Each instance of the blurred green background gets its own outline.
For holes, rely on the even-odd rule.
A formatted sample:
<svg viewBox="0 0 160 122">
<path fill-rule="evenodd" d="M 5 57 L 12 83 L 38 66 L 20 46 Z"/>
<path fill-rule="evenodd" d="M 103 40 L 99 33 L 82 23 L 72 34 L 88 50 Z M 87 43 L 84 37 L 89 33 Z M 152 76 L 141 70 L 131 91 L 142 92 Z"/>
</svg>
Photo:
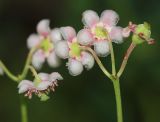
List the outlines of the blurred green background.
<svg viewBox="0 0 160 122">
<path fill-rule="evenodd" d="M 51 21 L 51 27 L 58 27 L 70 25 L 76 28 L 77 31 L 83 27 L 81 20 L 82 16 L 81 15 L 84 10 L 88 9 L 92 9 L 96 11 L 100 14 L 104 9 L 112 9 L 118 12 L 120 19 L 119 25 L 125 27 L 130 20 L 136 23 L 141 23 L 147 20 L 152 26 L 152 35 L 156 41 L 155 45 L 151 45 L 144 44 L 137 47 L 130 59 L 127 67 L 121 79 L 121 84 L 124 118 L 124 122 L 160 122 L 160 54 L 159 50 L 160 42 L 159 43 L 160 35 L 160 1 L 158 0 L 89 0 L 0 0 L 0 58 L 16 75 L 22 70 L 26 56 L 27 56 L 28 50 L 26 46 L 26 39 L 28 35 L 35 31 L 35 28 L 38 21 L 44 18 L 49 18 Z M 116 122 L 116 114 L 115 101 L 112 83 L 107 79 L 99 69 L 96 64 L 93 69 L 89 71 L 85 71 L 82 75 L 75 77 L 70 76 L 64 62 L 60 68 L 52 69 L 45 65 L 42 70 L 48 72 L 57 71 L 61 73 L 66 80 L 62 81 L 54 94 L 50 94 L 51 98 L 50 100 L 44 103 L 39 101 L 39 99 L 35 98 L 28 100 L 29 122 L 106 122 Z M 17 92 L 17 85 L 6 77 L 0 77 L 0 122 L 20 122 L 19 96 Z M 130 42 L 130 38 L 126 42 L 121 45 L 114 45 L 116 54 L 117 66 L 118 68 L 125 52 Z M 106 66 L 110 68 L 110 60 L 108 56 L 107 59 L 102 59 Z"/>
</svg>

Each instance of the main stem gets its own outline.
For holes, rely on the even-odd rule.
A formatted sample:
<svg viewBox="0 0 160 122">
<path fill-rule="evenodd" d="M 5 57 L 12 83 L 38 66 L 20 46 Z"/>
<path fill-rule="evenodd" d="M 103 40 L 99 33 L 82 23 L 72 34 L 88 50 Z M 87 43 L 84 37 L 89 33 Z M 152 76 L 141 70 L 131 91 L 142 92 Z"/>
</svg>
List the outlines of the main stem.
<svg viewBox="0 0 160 122">
<path fill-rule="evenodd" d="M 114 88 L 116 101 L 117 113 L 117 122 L 123 122 L 123 116 L 122 107 L 121 96 L 120 85 L 118 77 L 117 79 L 115 79 L 113 80 L 113 84 Z"/>
<path fill-rule="evenodd" d="M 20 100 L 21 104 L 20 102 L 21 108 L 21 122 L 28 122 L 27 108 L 25 101 L 23 97 L 21 97 Z"/>
</svg>

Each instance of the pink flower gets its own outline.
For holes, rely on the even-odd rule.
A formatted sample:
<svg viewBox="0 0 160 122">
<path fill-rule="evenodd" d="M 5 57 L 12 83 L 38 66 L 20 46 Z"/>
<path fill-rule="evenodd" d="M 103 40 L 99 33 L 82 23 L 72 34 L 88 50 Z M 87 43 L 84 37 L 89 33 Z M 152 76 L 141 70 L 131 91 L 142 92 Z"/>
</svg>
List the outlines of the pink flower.
<svg viewBox="0 0 160 122">
<path fill-rule="evenodd" d="M 46 94 L 48 94 L 50 90 L 55 91 L 55 87 L 58 86 L 57 81 L 58 80 L 63 80 L 62 76 L 58 73 L 56 72 L 54 72 L 50 74 L 44 73 L 40 73 L 38 74 L 38 78 L 35 78 L 33 81 L 33 82 L 29 80 L 22 80 L 19 84 L 18 86 L 19 90 L 19 94 L 25 93 L 25 96 L 29 97 L 30 100 L 32 97 L 33 92 L 34 94 L 39 96 L 40 97 L 44 94 L 48 95 Z"/>
<path fill-rule="evenodd" d="M 81 47 L 81 46 L 78 42 L 74 28 L 67 26 L 68 27 L 63 27 L 60 29 L 64 40 L 57 43 L 55 50 L 57 55 L 62 58 L 64 59 L 68 58 L 68 62 L 67 64 L 69 71 L 70 74 L 74 76 L 76 76 L 82 73 L 83 69 L 83 66 L 89 70 L 90 69 L 94 66 L 94 59 L 91 54 L 87 52 L 82 50 Z"/>
<path fill-rule="evenodd" d="M 108 35 L 112 40 L 113 42 L 118 43 L 122 43 L 123 41 L 122 28 L 115 25 L 118 23 L 119 17 L 117 13 L 115 11 L 111 10 L 106 10 L 103 12 L 102 13 L 100 19 L 97 13 L 91 10 L 88 10 L 83 13 L 82 23 L 83 22 L 85 26 L 85 28 L 80 31 L 77 36 L 78 39 L 77 39 L 80 44 L 85 45 L 94 45 L 94 49 L 95 51 L 98 55 L 103 57 L 108 55 L 110 51 L 109 49 L 108 40 Z"/>
<path fill-rule="evenodd" d="M 54 50 L 55 46 L 56 43 L 62 39 L 59 29 L 55 28 L 56 29 L 51 30 L 49 26 L 49 20 L 45 19 L 39 22 L 37 26 L 37 30 L 38 34 L 32 34 L 28 37 L 27 41 L 27 45 L 29 49 L 33 48 L 34 47 L 39 46 L 39 50 L 36 51 L 33 56 L 32 61 L 33 66 L 37 69 L 39 69 L 41 68 L 43 63 L 44 63 L 46 59 L 48 63 L 51 67 L 55 67 L 59 66 L 59 59 L 56 55 Z"/>
</svg>

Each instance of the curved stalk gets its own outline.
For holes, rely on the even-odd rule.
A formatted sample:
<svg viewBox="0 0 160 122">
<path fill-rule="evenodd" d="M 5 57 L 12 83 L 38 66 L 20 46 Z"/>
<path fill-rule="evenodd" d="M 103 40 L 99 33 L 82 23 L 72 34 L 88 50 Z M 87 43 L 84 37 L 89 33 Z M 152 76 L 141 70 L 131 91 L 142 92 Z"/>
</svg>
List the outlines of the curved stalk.
<svg viewBox="0 0 160 122">
<path fill-rule="evenodd" d="M 129 47 L 125 55 L 122 63 L 120 69 L 117 74 L 117 75 L 119 78 L 122 74 L 127 64 L 129 58 L 132 52 L 136 46 L 136 45 L 132 42 Z"/>
<path fill-rule="evenodd" d="M 81 49 L 85 50 L 91 53 L 95 59 L 97 63 L 102 71 L 108 78 L 112 79 L 112 76 L 104 66 L 99 58 L 93 50 L 94 49 L 92 49 L 89 47 L 87 47 L 81 46 Z"/>
<path fill-rule="evenodd" d="M 6 75 L 12 80 L 18 83 L 19 80 L 18 77 L 17 77 L 8 70 L 10 69 L 7 69 L 7 68 L 0 59 L 0 66 L 3 70 Z"/>
</svg>

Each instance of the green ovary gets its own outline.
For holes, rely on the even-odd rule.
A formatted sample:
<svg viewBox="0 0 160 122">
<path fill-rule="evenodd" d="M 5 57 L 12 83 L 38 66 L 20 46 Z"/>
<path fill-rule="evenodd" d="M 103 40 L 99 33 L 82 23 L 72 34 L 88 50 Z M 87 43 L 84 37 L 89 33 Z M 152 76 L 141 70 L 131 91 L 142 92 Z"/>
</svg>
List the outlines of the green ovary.
<svg viewBox="0 0 160 122">
<path fill-rule="evenodd" d="M 47 38 L 45 39 L 41 42 L 41 50 L 42 48 L 44 52 L 48 52 L 54 48 L 54 46 L 52 42 Z"/>
<path fill-rule="evenodd" d="M 96 37 L 101 38 L 106 38 L 107 36 L 107 32 L 105 28 L 101 27 L 96 27 L 95 29 L 95 33 Z"/>
<path fill-rule="evenodd" d="M 81 50 L 80 45 L 76 42 L 75 42 L 71 44 L 70 49 L 70 53 L 72 57 L 79 57 L 81 54 Z"/>
</svg>

